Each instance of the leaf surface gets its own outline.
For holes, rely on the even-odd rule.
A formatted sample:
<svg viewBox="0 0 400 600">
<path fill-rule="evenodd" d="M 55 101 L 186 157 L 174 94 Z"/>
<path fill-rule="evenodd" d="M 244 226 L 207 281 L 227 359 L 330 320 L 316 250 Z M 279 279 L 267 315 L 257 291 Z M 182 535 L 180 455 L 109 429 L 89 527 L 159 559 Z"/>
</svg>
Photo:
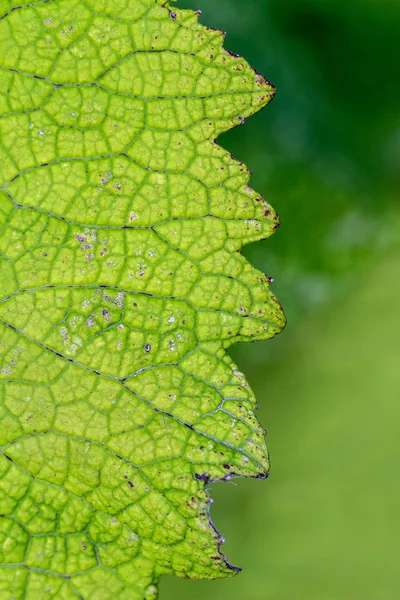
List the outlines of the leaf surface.
<svg viewBox="0 0 400 600">
<path fill-rule="evenodd" d="M 60 0 L 21 2 L 2 0 L 0 27 L 0 251 L 1 443 L 0 478 L 0 596 L 9 599 L 107 599 L 152 600 L 160 575 L 171 573 L 181 577 L 202 578 L 224 577 L 236 573 L 220 550 L 222 539 L 210 521 L 207 483 L 237 476 L 266 477 L 269 466 L 263 430 L 254 416 L 255 400 L 245 379 L 226 353 L 233 342 L 269 339 L 285 325 L 281 308 L 269 288 L 269 278 L 252 267 L 239 252 L 243 245 L 270 236 L 279 224 L 274 210 L 248 186 L 249 170 L 214 142 L 215 138 L 266 105 L 274 95 L 274 88 L 242 59 L 223 50 L 224 33 L 201 26 L 195 12 L 173 9 L 162 0 Z"/>
</svg>

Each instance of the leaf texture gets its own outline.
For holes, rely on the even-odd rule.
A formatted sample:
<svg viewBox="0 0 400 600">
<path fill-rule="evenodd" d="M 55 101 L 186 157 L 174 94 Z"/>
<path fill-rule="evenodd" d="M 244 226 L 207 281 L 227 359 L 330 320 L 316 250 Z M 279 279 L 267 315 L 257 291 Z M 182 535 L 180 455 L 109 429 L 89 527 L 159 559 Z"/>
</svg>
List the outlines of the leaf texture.
<svg viewBox="0 0 400 600">
<path fill-rule="evenodd" d="M 210 521 L 207 483 L 237 476 L 266 478 L 269 466 L 263 430 L 254 416 L 255 400 L 247 382 L 226 353 L 233 342 L 269 339 L 285 325 L 282 310 L 269 288 L 269 278 L 252 267 L 240 253 L 242 245 L 268 237 L 279 225 L 274 210 L 248 186 L 249 170 L 214 142 L 216 137 L 268 104 L 275 89 L 243 60 L 223 50 L 224 33 L 199 25 L 197 12 L 174 9 L 162 0 L 47 0 L 23 4 L 14 0 L 2 0 L 0 27 L 0 251 L 1 443 L 0 478 L 0 597 L 6 599 L 151 600 L 157 596 L 157 583 L 163 573 L 192 578 L 222 578 L 235 573 L 220 550 L 222 539 Z"/>
</svg>

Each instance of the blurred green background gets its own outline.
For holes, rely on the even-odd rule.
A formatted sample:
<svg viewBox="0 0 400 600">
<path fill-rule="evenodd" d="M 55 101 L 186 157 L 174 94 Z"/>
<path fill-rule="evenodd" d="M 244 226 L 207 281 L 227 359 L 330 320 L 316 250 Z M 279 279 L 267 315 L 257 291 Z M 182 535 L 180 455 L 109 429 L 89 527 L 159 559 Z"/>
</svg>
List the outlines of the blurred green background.
<svg viewBox="0 0 400 600">
<path fill-rule="evenodd" d="M 269 200 L 281 216 L 282 228 L 272 239 L 246 248 L 244 252 L 255 265 L 276 279 L 274 289 L 287 313 L 289 324 L 284 334 L 269 343 L 237 346 L 232 353 L 240 368 L 246 373 L 261 405 L 257 416 L 267 428 L 272 462 L 271 476 L 267 482 L 241 480 L 212 486 L 214 523 L 227 539 L 224 549 L 230 561 L 244 569 L 235 579 L 212 582 L 189 582 L 166 577 L 161 584 L 161 600 L 398 600 L 400 596 L 400 342 L 400 235 L 399 181 L 400 177 L 400 1 L 389 0 L 180 0 L 179 7 L 202 9 L 202 23 L 228 31 L 225 47 L 243 56 L 279 89 L 275 101 L 243 126 L 220 137 L 219 142 L 253 170 L 252 186 Z"/>
</svg>

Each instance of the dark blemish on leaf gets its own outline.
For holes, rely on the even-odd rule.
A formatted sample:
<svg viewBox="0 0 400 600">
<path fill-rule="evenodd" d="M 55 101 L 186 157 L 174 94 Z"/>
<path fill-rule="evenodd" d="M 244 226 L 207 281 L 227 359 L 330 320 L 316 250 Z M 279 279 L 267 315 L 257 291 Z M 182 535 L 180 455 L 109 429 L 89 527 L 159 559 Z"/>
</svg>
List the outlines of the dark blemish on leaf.
<svg viewBox="0 0 400 600">
<path fill-rule="evenodd" d="M 224 464 L 223 467 L 224 469 L 229 470 L 230 468 L 231 467 L 227 464 Z"/>
<path fill-rule="evenodd" d="M 149 344 L 145 344 L 144 347 L 145 352 L 148 353 L 151 351 L 151 345 Z"/>
<path fill-rule="evenodd" d="M 178 19 L 177 18 L 177 13 L 172 11 L 171 13 L 170 11 L 170 17 L 174 20 Z"/>
<path fill-rule="evenodd" d="M 134 488 L 134 484 L 130 481 L 128 481 L 129 486 L 132 488 Z"/>
<path fill-rule="evenodd" d="M 194 474 L 194 478 L 199 481 L 203 481 L 206 483 L 208 483 L 210 480 L 210 478 L 208 474 L 204 472 L 201 474 Z"/>
</svg>

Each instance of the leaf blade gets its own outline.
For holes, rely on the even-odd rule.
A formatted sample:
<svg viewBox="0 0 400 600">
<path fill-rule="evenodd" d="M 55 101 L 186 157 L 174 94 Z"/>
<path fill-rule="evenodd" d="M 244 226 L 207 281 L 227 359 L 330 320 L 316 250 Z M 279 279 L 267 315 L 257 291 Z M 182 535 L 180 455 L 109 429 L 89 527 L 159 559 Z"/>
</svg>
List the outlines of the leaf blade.
<svg viewBox="0 0 400 600">
<path fill-rule="evenodd" d="M 0 167 L 3 226 L 0 239 L 3 289 L 0 310 L 3 394 L 2 417 L 3 470 L 2 491 L 8 496 L 2 534 L 11 549 L 3 558 L 2 578 L 6 591 L 12 584 L 29 598 L 49 588 L 50 597 L 155 597 L 158 578 L 165 573 L 194 577 L 224 577 L 236 572 L 220 551 L 222 539 L 211 524 L 205 483 L 237 476 L 266 477 L 269 466 L 263 430 L 254 417 L 255 399 L 246 381 L 225 352 L 232 342 L 271 338 L 285 326 L 283 312 L 269 288 L 269 278 L 256 270 L 239 254 L 243 244 L 270 236 L 279 224 L 273 209 L 248 186 L 249 170 L 215 143 L 216 137 L 269 103 L 275 89 L 243 60 L 223 50 L 224 34 L 199 25 L 195 12 L 174 10 L 155 0 L 129 0 L 111 5 L 100 0 L 61 0 L 23 6 L 15 4 L 0 23 L 3 62 Z M 18 482 L 13 496 L 9 491 L 13 480 Z"/>
</svg>

